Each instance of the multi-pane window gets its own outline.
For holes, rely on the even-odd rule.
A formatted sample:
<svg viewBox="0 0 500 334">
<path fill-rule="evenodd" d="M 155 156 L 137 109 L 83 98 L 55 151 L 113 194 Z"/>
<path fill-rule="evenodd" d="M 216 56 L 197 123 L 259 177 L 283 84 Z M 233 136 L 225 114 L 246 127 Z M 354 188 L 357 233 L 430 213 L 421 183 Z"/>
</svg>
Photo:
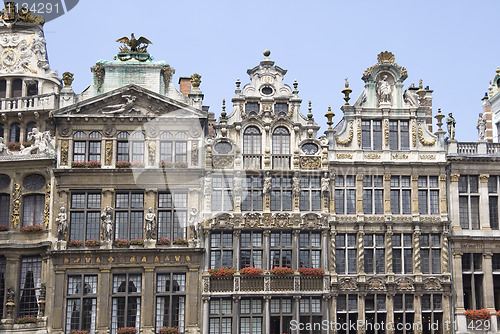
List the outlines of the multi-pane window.
<svg viewBox="0 0 500 334">
<path fill-rule="evenodd" d="M 240 238 L 240 269 L 247 267 L 257 267 L 262 268 L 263 250 L 263 236 L 262 232 L 242 232 Z"/>
<path fill-rule="evenodd" d="M 18 313 L 19 311 L 19 317 L 29 316 L 33 316 L 37 317 L 38 313 L 38 299 L 40 295 L 42 260 L 40 256 L 29 256 L 27 257 L 22 257 L 21 262 L 21 272 L 19 294 L 20 295 Z"/>
<path fill-rule="evenodd" d="M 409 150 L 409 121 L 405 120 L 389 120 L 389 145 L 391 150 Z"/>
<path fill-rule="evenodd" d="M 244 167 L 247 169 L 261 169 L 261 159 L 260 155 L 262 151 L 261 146 L 262 136 L 260 130 L 254 126 L 250 126 L 245 129 L 243 135 L 243 149 Z M 247 102 L 247 107 L 249 104 Z M 258 103 L 257 106 L 258 109 Z"/>
<path fill-rule="evenodd" d="M 270 238 L 270 268 L 281 267 L 287 267 L 292 268 L 292 233 L 288 231 L 284 231 L 280 232 L 275 232 L 271 233 Z"/>
<path fill-rule="evenodd" d="M 290 134 L 287 128 L 283 127 L 278 127 L 273 131 L 272 138 L 272 165 L 274 169 L 286 169 L 290 168 Z"/>
<path fill-rule="evenodd" d="M 113 274 L 112 295 L 111 328 L 111 334 L 116 334 L 118 329 L 124 327 L 133 327 L 140 328 L 141 306 L 142 278 L 141 274 Z"/>
<path fill-rule="evenodd" d="M 424 294 L 421 298 L 422 320 L 422 334 L 441 334 L 443 331 L 443 322 L 442 294 Z"/>
<path fill-rule="evenodd" d="M 262 299 L 254 298 L 256 299 L 242 299 L 240 302 L 240 334 L 263 334 L 263 303 Z"/>
<path fill-rule="evenodd" d="M 145 143 L 144 141 L 145 137 L 143 133 L 138 131 L 139 132 L 134 132 L 131 137 L 128 132 L 120 132 L 117 136 L 117 162 L 125 161 L 126 162 L 144 162 Z"/>
<path fill-rule="evenodd" d="M 354 175 L 346 175 L 348 176 L 337 175 L 335 178 L 335 210 L 337 214 L 352 214 L 356 213 L 356 184 Z"/>
<path fill-rule="evenodd" d="M 20 127 L 18 123 L 12 123 L 10 127 L 9 138 L 9 142 L 20 142 Z"/>
<path fill-rule="evenodd" d="M 73 149 L 73 161 L 79 162 L 88 161 L 101 161 L 101 141 L 102 135 L 98 132 L 91 132 L 88 137 L 85 132 L 79 131 L 74 134 Z"/>
<path fill-rule="evenodd" d="M 251 176 L 247 176 L 243 185 L 241 211 L 261 211 L 263 206 L 263 189 L 262 177 L 258 176 L 253 176 L 249 175 Z"/>
<path fill-rule="evenodd" d="M 130 137 L 129 133 L 125 132 L 119 132 L 117 136 L 117 157 L 116 161 L 119 162 L 128 162 L 130 161 L 129 146 L 129 137 Z"/>
<path fill-rule="evenodd" d="M 232 334 L 232 320 L 233 316 L 232 314 L 233 300 L 225 298 L 210 298 L 210 307 L 209 330 L 209 334 Z"/>
<path fill-rule="evenodd" d="M 288 113 L 288 104 L 286 103 L 276 103 L 274 107 L 274 110 L 275 114 L 280 116 L 285 115 Z"/>
<path fill-rule="evenodd" d="M 308 334 L 322 334 L 321 328 L 317 328 L 319 326 L 314 324 L 322 324 L 322 316 L 321 299 L 314 297 L 302 297 L 299 301 L 299 312 L 300 316 L 299 321 L 302 324 L 310 324 L 314 325 L 311 331 L 307 331 Z"/>
<path fill-rule="evenodd" d="M 439 234 L 422 234 L 420 237 L 421 259 L 421 269 L 422 273 L 427 274 L 434 274 L 441 273 L 441 238 Z"/>
<path fill-rule="evenodd" d="M 367 294 L 365 298 L 365 311 L 366 333 L 367 334 L 385 333 L 386 313 L 386 295 L 382 294 Z"/>
<path fill-rule="evenodd" d="M 271 186 L 271 211 L 290 211 L 292 208 L 292 178 L 287 176 L 276 176 L 272 177 Z"/>
<path fill-rule="evenodd" d="M 156 295 L 156 331 L 165 326 L 168 327 L 179 327 L 179 333 L 184 333 L 186 304 L 186 275 L 183 273 L 165 273 L 163 274 L 157 274 Z"/>
<path fill-rule="evenodd" d="M 258 113 L 259 111 L 259 103 L 255 102 L 247 102 L 245 105 L 245 112 L 248 114 L 252 112 Z"/>
<path fill-rule="evenodd" d="M 299 236 L 299 267 L 315 268 L 319 268 L 321 265 L 321 234 L 318 232 L 310 232 L 302 231 Z"/>
<path fill-rule="evenodd" d="M 187 141 L 188 135 L 184 132 L 180 132 L 176 133 L 175 137 L 169 132 L 163 132 L 160 136 L 160 161 L 173 162 L 187 162 Z"/>
<path fill-rule="evenodd" d="M 210 238 L 210 269 L 225 267 L 233 267 L 233 234 L 230 232 L 212 232 Z"/>
<path fill-rule="evenodd" d="M 411 214 L 411 189 L 410 176 L 391 176 L 390 184 L 391 188 L 390 198 L 391 204 L 391 214 Z"/>
<path fill-rule="evenodd" d="M 37 194 L 29 195 L 23 197 L 23 226 L 39 225 L 43 225 L 44 215 L 45 199 L 45 195 Z"/>
<path fill-rule="evenodd" d="M 485 306 L 483 302 L 484 298 L 483 293 L 483 279 L 484 275 L 482 267 L 482 253 L 464 253 L 462 256 L 462 275 L 463 283 L 464 305 L 464 309 L 480 309 Z"/>
<path fill-rule="evenodd" d="M 321 196 L 321 181 L 320 177 L 316 176 L 302 176 L 300 179 L 301 192 L 300 195 L 300 211 L 319 211 L 321 208 L 321 201 L 319 200 Z"/>
<path fill-rule="evenodd" d="M 494 253 L 492 257 L 493 282 L 493 289 L 494 297 L 495 309 L 500 309 L 500 253 Z"/>
<path fill-rule="evenodd" d="M 362 148 L 366 150 L 382 150 L 382 120 L 362 120 Z"/>
<path fill-rule="evenodd" d="M 470 176 L 460 176 L 458 185 L 459 191 L 459 212 L 460 224 L 461 228 L 466 229 L 480 229 L 479 208 L 479 180 L 478 176 Z"/>
<path fill-rule="evenodd" d="M 337 297 L 337 303 L 336 307 L 337 313 L 337 318 L 336 320 L 339 325 L 340 330 L 337 330 L 337 334 L 354 334 L 358 332 L 356 326 L 352 327 L 351 324 L 356 324 L 358 319 L 358 298 L 357 294 L 339 294 Z"/>
<path fill-rule="evenodd" d="M 375 274 L 380 274 L 385 272 L 385 242 L 383 234 L 366 234 L 364 237 L 364 249 L 365 253 L 364 258 L 364 267 L 365 273 L 370 274 L 377 273 Z"/>
<path fill-rule="evenodd" d="M 393 272 L 396 274 L 409 274 L 413 272 L 413 257 L 412 238 L 412 234 L 394 234 L 392 237 L 393 259 Z"/>
<path fill-rule="evenodd" d="M 6 270 L 6 260 L 4 256 L 0 256 L 0 315 L 2 315 L 3 317 L 4 305 L 5 298 L 6 292 L 5 280 Z"/>
<path fill-rule="evenodd" d="M 291 334 L 291 322 L 293 317 L 292 308 L 292 298 L 273 298 L 270 302 L 270 333 Z"/>
<path fill-rule="evenodd" d="M 356 234 L 339 234 L 335 236 L 336 245 L 336 270 L 338 274 L 356 274 L 357 270 L 356 238 Z"/>
<path fill-rule="evenodd" d="M 383 176 L 375 176 L 365 175 L 363 178 L 363 209 L 365 214 L 383 214 L 384 212 L 383 201 L 384 203 L 383 192 Z"/>
<path fill-rule="evenodd" d="M 180 192 L 170 193 L 172 192 L 158 193 L 158 239 L 164 238 L 168 238 L 172 240 L 179 238 L 186 239 L 187 213 L 187 193 Z"/>
<path fill-rule="evenodd" d="M 439 191 L 438 176 L 418 176 L 418 197 L 419 213 L 424 215 L 429 214 L 439 214 Z"/>
<path fill-rule="evenodd" d="M 490 176 L 488 180 L 489 203 L 489 207 L 490 227 L 495 230 L 499 230 L 499 188 L 498 184 L 500 177 L 498 176 Z"/>
<path fill-rule="evenodd" d="M 9 226 L 10 220 L 10 214 L 9 216 L 10 210 L 10 195 L 8 194 L 0 194 L 0 225 L 7 226 Z"/>
<path fill-rule="evenodd" d="M 394 314 L 394 324 L 395 334 L 414 334 L 414 296 L 411 294 L 397 294 L 393 296 Z"/>
<path fill-rule="evenodd" d="M 86 330 L 91 333 L 95 333 L 96 326 L 97 304 L 97 287 L 98 279 L 97 275 L 73 275 L 68 277 L 66 307 L 66 327 L 65 332 L 68 333 L 73 330 Z"/>
<path fill-rule="evenodd" d="M 82 240 L 99 239 L 100 231 L 101 193 L 77 192 L 71 194 L 70 217 L 70 240 Z"/>
<path fill-rule="evenodd" d="M 25 141 L 28 141 L 28 137 L 30 133 L 31 132 L 32 132 L 35 127 L 36 129 L 36 122 L 30 122 L 26 125 L 25 132 Z"/>
<path fill-rule="evenodd" d="M 217 175 L 212 177 L 212 198 L 211 203 L 212 211 L 233 211 L 233 181 L 232 177 L 228 176 L 221 175 Z"/>
<path fill-rule="evenodd" d="M 115 226 L 115 239 L 143 239 L 143 227 L 144 205 L 144 194 L 136 192 L 118 192 L 116 195 L 116 202 L 115 209 L 116 213 Z"/>
<path fill-rule="evenodd" d="M 139 131 L 132 133 L 132 138 L 130 142 L 131 144 L 131 161 L 144 162 L 145 141 L 145 137 L 143 133 Z"/>
</svg>

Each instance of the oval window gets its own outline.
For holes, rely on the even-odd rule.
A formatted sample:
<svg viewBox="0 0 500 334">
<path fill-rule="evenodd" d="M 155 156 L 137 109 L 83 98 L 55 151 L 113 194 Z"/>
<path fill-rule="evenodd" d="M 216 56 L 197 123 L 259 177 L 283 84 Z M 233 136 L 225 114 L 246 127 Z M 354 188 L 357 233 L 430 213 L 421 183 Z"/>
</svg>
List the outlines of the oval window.
<svg viewBox="0 0 500 334">
<path fill-rule="evenodd" d="M 266 86 L 262 88 L 261 91 L 263 95 L 269 95 L 273 94 L 273 89 L 271 87 L 267 86 Z"/>
<path fill-rule="evenodd" d="M 307 143 L 303 145 L 302 146 L 302 151 L 306 154 L 314 154 L 318 152 L 318 147 L 316 144 L 312 143 Z"/>
<path fill-rule="evenodd" d="M 226 154 L 230 152 L 232 148 L 232 145 L 228 142 L 219 142 L 214 147 L 216 152 L 220 154 Z"/>
<path fill-rule="evenodd" d="M 25 189 L 34 191 L 42 189 L 45 185 L 46 180 L 45 177 L 39 174 L 32 174 L 24 178 L 23 182 L 23 186 Z"/>
</svg>

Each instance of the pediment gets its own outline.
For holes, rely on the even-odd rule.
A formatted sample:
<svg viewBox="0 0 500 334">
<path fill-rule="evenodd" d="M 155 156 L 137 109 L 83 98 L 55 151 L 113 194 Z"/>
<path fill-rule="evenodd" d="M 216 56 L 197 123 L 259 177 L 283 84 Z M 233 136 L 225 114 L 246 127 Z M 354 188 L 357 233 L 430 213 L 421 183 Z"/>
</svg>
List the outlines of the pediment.
<svg viewBox="0 0 500 334">
<path fill-rule="evenodd" d="M 135 85 L 128 85 L 117 89 L 76 103 L 58 110 L 54 112 L 54 117 L 76 117 L 80 116 L 89 117 L 116 117 L 120 118 L 139 117 L 184 118 L 207 118 L 207 113 L 193 107 L 181 101 L 177 101 Z"/>
</svg>

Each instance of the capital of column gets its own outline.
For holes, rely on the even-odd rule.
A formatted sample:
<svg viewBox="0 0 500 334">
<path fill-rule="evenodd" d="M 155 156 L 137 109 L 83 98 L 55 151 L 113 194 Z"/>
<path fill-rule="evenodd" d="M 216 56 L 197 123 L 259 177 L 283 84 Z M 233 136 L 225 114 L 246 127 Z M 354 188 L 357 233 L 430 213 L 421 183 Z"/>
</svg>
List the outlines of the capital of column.
<svg viewBox="0 0 500 334">
<path fill-rule="evenodd" d="M 482 183 L 488 183 L 488 182 L 490 175 L 488 174 L 480 174 L 479 179 L 481 184 Z"/>
</svg>

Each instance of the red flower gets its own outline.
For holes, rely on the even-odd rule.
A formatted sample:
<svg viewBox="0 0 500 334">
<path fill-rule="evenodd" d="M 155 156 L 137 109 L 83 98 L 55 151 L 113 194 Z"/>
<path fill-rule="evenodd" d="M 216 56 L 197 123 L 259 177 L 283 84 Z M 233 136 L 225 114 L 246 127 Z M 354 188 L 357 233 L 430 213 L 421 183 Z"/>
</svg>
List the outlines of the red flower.
<svg viewBox="0 0 500 334">
<path fill-rule="evenodd" d="M 231 277 L 235 274 L 236 270 L 234 268 L 222 267 L 224 268 L 219 268 L 211 269 L 208 271 L 211 277 Z"/>
<path fill-rule="evenodd" d="M 298 270 L 301 275 L 307 276 L 311 276 L 318 277 L 324 275 L 324 269 L 322 268 L 310 268 L 302 267 L 298 269 Z"/>
<path fill-rule="evenodd" d="M 254 267 L 247 267 L 240 270 L 240 274 L 248 276 L 253 276 L 260 275 L 264 273 L 264 270 L 260 268 Z"/>
</svg>

